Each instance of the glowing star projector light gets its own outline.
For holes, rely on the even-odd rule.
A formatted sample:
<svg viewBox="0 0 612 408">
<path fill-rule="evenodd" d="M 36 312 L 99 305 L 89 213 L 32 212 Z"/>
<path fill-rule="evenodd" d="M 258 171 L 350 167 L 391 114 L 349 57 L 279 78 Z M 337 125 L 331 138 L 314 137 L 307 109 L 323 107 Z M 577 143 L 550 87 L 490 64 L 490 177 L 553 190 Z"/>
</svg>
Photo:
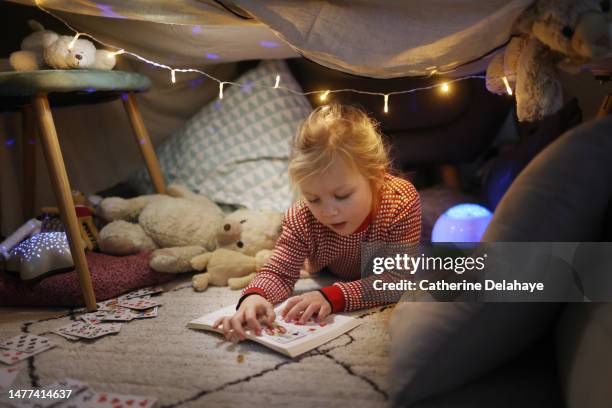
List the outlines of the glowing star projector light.
<svg viewBox="0 0 612 408">
<path fill-rule="evenodd" d="M 489 210 L 482 206 L 477 204 L 460 204 L 450 208 L 440 216 L 433 227 L 432 236 L 432 242 L 479 242 L 492 218 L 492 214 Z"/>
<path fill-rule="evenodd" d="M 66 235 L 64 232 L 42 232 L 32 236 L 19 244 L 10 252 L 10 256 L 7 263 L 7 270 L 19 272 L 22 280 L 31 280 L 56 272 L 73 269 L 74 265 Z"/>
</svg>

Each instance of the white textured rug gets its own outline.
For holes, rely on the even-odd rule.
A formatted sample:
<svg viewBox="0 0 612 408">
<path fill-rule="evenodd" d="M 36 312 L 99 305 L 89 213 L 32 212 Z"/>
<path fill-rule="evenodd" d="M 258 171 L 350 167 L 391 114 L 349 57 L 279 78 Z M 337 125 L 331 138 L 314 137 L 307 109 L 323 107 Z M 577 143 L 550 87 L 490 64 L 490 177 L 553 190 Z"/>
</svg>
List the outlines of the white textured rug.
<svg viewBox="0 0 612 408">
<path fill-rule="evenodd" d="M 294 407 L 381 407 L 387 405 L 387 370 L 389 354 L 388 320 L 392 307 L 373 309 L 354 314 L 364 320 L 359 327 L 333 341 L 295 359 L 288 358 L 250 341 L 233 346 L 217 334 L 185 328 L 190 320 L 237 301 L 240 292 L 212 287 L 202 293 L 193 292 L 189 283 L 175 283 L 158 298 L 163 304 L 156 319 L 137 320 L 124 324 L 119 334 L 101 338 L 93 342 L 72 342 L 48 332 L 75 319 L 74 311 L 65 311 L 53 318 L 44 309 L 15 320 L 15 310 L 0 309 L 4 316 L 0 321 L 0 338 L 8 338 L 21 333 L 44 334 L 58 343 L 58 347 L 16 364 L 20 372 L 12 388 L 31 388 L 45 385 L 67 377 L 86 382 L 97 391 L 158 397 L 160 407 Z M 330 281 L 305 279 L 298 281 L 297 291 L 311 290 Z M 11 320 L 6 313 L 13 313 Z"/>
</svg>

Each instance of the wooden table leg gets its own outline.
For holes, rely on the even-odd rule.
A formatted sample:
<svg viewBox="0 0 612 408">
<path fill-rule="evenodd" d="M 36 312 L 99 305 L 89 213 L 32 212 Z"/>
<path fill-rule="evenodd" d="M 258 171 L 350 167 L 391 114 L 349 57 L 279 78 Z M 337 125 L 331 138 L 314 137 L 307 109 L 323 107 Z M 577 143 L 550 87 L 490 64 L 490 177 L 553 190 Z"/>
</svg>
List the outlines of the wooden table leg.
<svg viewBox="0 0 612 408">
<path fill-rule="evenodd" d="M 33 103 L 43 144 L 43 148 L 53 187 L 60 211 L 61 218 L 65 226 L 71 252 L 85 301 L 86 308 L 90 311 L 95 311 L 97 308 L 95 296 L 81 238 L 79 227 L 69 183 L 49 103 L 46 94 L 39 94 L 33 98 Z"/>
<path fill-rule="evenodd" d="M 139 147 L 149 173 L 152 182 L 157 193 L 162 194 L 166 193 L 165 183 L 156 154 L 140 113 L 137 106 L 134 92 L 129 92 L 122 100 L 132 126 L 137 143 Z"/>
<path fill-rule="evenodd" d="M 22 184 L 23 188 L 22 193 L 22 205 L 23 211 L 22 215 L 25 222 L 34 216 L 35 187 L 36 177 L 36 151 L 35 147 L 36 135 L 36 124 L 33 109 L 28 106 L 22 110 L 22 176 L 23 180 Z"/>
</svg>

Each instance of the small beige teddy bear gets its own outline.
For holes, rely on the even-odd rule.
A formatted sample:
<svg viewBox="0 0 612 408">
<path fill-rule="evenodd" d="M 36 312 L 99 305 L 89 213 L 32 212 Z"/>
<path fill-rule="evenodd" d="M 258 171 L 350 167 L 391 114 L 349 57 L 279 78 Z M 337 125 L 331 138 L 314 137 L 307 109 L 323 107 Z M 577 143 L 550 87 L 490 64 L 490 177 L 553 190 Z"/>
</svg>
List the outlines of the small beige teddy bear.
<svg viewBox="0 0 612 408">
<path fill-rule="evenodd" d="M 107 50 L 97 50 L 93 43 L 87 39 L 79 38 L 75 40 L 73 36 L 61 36 L 51 30 L 47 30 L 39 23 L 33 20 L 29 20 L 29 26 L 34 32 L 22 40 L 20 51 L 13 52 L 9 58 L 10 66 L 17 71 L 31 71 L 40 69 L 46 66 L 57 69 L 95 69 L 110 70 L 116 65 L 116 58 L 115 53 Z"/>
<path fill-rule="evenodd" d="M 269 258 L 281 231 L 282 213 L 265 210 L 258 210 L 240 209 L 226 216 L 217 233 L 217 245 L 219 249 L 211 253 L 207 253 L 194 257 L 191 261 L 191 265 L 194 270 L 200 271 L 207 269 L 206 273 L 194 275 L 192 282 L 195 289 L 199 291 L 205 290 L 208 285 L 223 286 L 228 285 L 233 289 L 239 289 L 248 285 L 255 274 L 265 263 Z"/>
</svg>

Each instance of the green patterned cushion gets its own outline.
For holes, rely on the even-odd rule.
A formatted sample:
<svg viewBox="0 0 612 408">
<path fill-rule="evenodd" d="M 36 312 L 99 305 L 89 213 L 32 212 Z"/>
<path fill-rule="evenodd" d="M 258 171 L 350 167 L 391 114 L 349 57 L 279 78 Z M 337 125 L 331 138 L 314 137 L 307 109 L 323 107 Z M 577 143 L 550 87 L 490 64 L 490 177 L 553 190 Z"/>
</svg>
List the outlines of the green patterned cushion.
<svg viewBox="0 0 612 408">
<path fill-rule="evenodd" d="M 281 85 L 294 90 L 301 89 L 290 73 L 284 61 L 263 61 L 236 81 L 247 86 L 241 87 L 225 86 L 223 99 L 218 99 L 202 108 L 185 126 L 157 149 L 158 158 L 167 183 L 179 183 L 221 204 L 240 205 L 254 209 L 266 208 L 283 212 L 292 204 L 287 171 L 290 142 L 300 124 L 313 109 L 306 98 L 283 90 L 268 88 L 274 86 L 276 75 L 281 75 Z M 131 179 L 141 193 L 152 191 L 147 173 L 143 168 Z"/>
</svg>

